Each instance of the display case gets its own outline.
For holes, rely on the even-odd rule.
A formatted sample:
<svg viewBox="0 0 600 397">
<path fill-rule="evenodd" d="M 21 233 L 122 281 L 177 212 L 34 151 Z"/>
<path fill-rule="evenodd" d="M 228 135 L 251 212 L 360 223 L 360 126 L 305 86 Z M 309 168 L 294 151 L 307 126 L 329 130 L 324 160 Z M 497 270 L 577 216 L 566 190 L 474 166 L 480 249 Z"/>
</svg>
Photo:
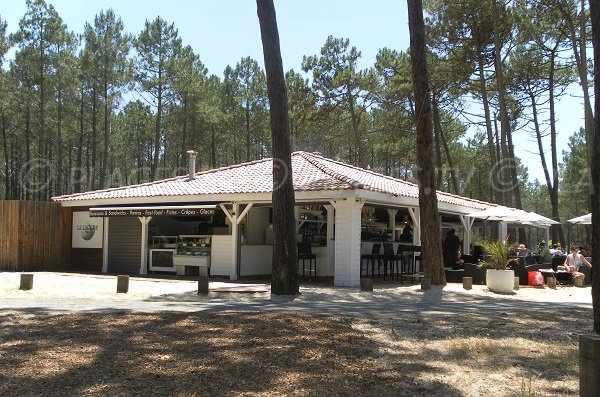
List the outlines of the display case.
<svg viewBox="0 0 600 397">
<path fill-rule="evenodd" d="M 309 241 L 314 245 L 327 245 L 327 215 L 325 209 L 319 205 L 305 205 L 299 208 L 297 223 L 297 229 L 298 241 Z"/>
<path fill-rule="evenodd" d="M 176 251 L 173 257 L 173 262 L 177 275 L 187 275 L 186 267 L 210 267 L 211 245 L 212 235 L 179 235 L 177 242 Z"/>
<path fill-rule="evenodd" d="M 173 261 L 174 254 L 176 253 L 177 242 L 178 236 L 152 236 L 152 242 L 148 257 L 149 259 L 149 270 L 152 271 L 175 272 L 175 269 Z"/>
<path fill-rule="evenodd" d="M 176 249 L 177 246 L 178 236 L 158 235 L 154 235 L 156 236 L 152 236 L 152 241 L 151 248 L 156 249 Z"/>
</svg>

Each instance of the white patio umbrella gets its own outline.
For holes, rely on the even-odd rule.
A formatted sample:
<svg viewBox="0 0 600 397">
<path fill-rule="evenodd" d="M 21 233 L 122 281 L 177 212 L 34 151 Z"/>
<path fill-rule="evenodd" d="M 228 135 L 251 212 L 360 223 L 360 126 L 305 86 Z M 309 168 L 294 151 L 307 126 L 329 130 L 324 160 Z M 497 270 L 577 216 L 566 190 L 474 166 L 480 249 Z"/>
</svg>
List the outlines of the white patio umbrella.
<svg viewBox="0 0 600 397">
<path fill-rule="evenodd" d="M 533 220 L 533 224 L 544 226 L 548 226 L 556 224 L 557 224 L 561 223 L 552 219 L 538 214 L 534 212 L 529 212 L 527 213 Z"/>
<path fill-rule="evenodd" d="M 578 224 L 591 224 L 592 222 L 592 217 L 590 212 L 589 214 L 570 219 L 568 221 L 569 223 Z"/>
<path fill-rule="evenodd" d="M 467 214 L 467 216 L 481 219 L 485 220 L 489 220 L 511 222 L 518 222 L 522 218 L 522 214 L 517 213 L 514 209 L 508 207 L 502 206 L 497 206 L 495 207 L 491 207 L 484 210 L 477 211 Z"/>
<path fill-rule="evenodd" d="M 496 206 L 484 210 L 471 213 L 466 216 L 489 220 L 504 221 L 508 223 L 515 223 L 527 225 L 546 226 L 560 223 L 556 221 L 533 212 L 528 212 L 524 210 L 506 207 L 504 206 Z"/>
</svg>

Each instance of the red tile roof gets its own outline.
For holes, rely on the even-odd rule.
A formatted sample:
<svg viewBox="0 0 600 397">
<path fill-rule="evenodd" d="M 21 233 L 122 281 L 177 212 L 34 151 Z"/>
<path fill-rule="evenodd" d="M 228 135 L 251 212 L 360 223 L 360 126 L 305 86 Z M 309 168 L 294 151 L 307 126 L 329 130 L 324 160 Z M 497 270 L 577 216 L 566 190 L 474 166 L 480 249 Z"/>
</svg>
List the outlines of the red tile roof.
<svg viewBox="0 0 600 397">
<path fill-rule="evenodd" d="M 54 197 L 53 201 L 100 200 L 107 200 L 124 198 L 199 195 L 211 195 L 243 193 L 267 193 L 272 191 L 273 178 L 272 173 L 272 159 L 264 159 L 196 173 L 194 179 L 190 180 L 187 175 L 135 185 Z M 361 189 L 406 197 L 418 198 L 418 185 L 329 159 L 317 154 L 299 151 L 292 154 L 292 162 L 294 189 L 299 192 L 304 191 L 352 190 Z M 443 192 L 438 192 L 439 203 L 445 203 L 477 209 L 482 209 L 496 205 Z"/>
</svg>

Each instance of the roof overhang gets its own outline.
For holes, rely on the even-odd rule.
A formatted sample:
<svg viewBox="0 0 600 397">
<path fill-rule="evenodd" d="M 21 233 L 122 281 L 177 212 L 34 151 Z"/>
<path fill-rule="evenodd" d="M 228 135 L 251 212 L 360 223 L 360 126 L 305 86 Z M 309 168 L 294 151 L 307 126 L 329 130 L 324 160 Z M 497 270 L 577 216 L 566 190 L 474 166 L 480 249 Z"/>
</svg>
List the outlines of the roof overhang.
<svg viewBox="0 0 600 397">
<path fill-rule="evenodd" d="M 64 207 L 83 207 L 106 206 L 136 206 L 140 205 L 157 206 L 164 202 L 179 203 L 183 206 L 187 203 L 191 205 L 197 205 L 201 203 L 263 203 L 265 204 L 272 203 L 272 192 L 261 192 L 259 193 L 239 193 L 196 195 L 190 195 L 139 197 L 109 198 L 88 200 L 56 200 Z M 326 202 L 332 200 L 346 199 L 355 195 L 354 190 L 319 190 L 317 191 L 295 191 L 295 198 L 297 202 Z"/>
</svg>

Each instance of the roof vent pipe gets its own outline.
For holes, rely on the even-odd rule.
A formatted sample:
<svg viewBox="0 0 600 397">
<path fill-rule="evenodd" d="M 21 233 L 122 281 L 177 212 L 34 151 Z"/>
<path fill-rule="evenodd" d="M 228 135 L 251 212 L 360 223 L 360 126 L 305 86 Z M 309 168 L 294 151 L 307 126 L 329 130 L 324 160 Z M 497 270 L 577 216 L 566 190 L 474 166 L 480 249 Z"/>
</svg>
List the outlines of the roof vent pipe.
<svg viewBox="0 0 600 397">
<path fill-rule="evenodd" d="M 197 152 L 193 150 L 189 150 L 187 151 L 188 157 L 188 162 L 189 180 L 194 180 L 195 178 L 195 172 L 196 160 Z"/>
</svg>

